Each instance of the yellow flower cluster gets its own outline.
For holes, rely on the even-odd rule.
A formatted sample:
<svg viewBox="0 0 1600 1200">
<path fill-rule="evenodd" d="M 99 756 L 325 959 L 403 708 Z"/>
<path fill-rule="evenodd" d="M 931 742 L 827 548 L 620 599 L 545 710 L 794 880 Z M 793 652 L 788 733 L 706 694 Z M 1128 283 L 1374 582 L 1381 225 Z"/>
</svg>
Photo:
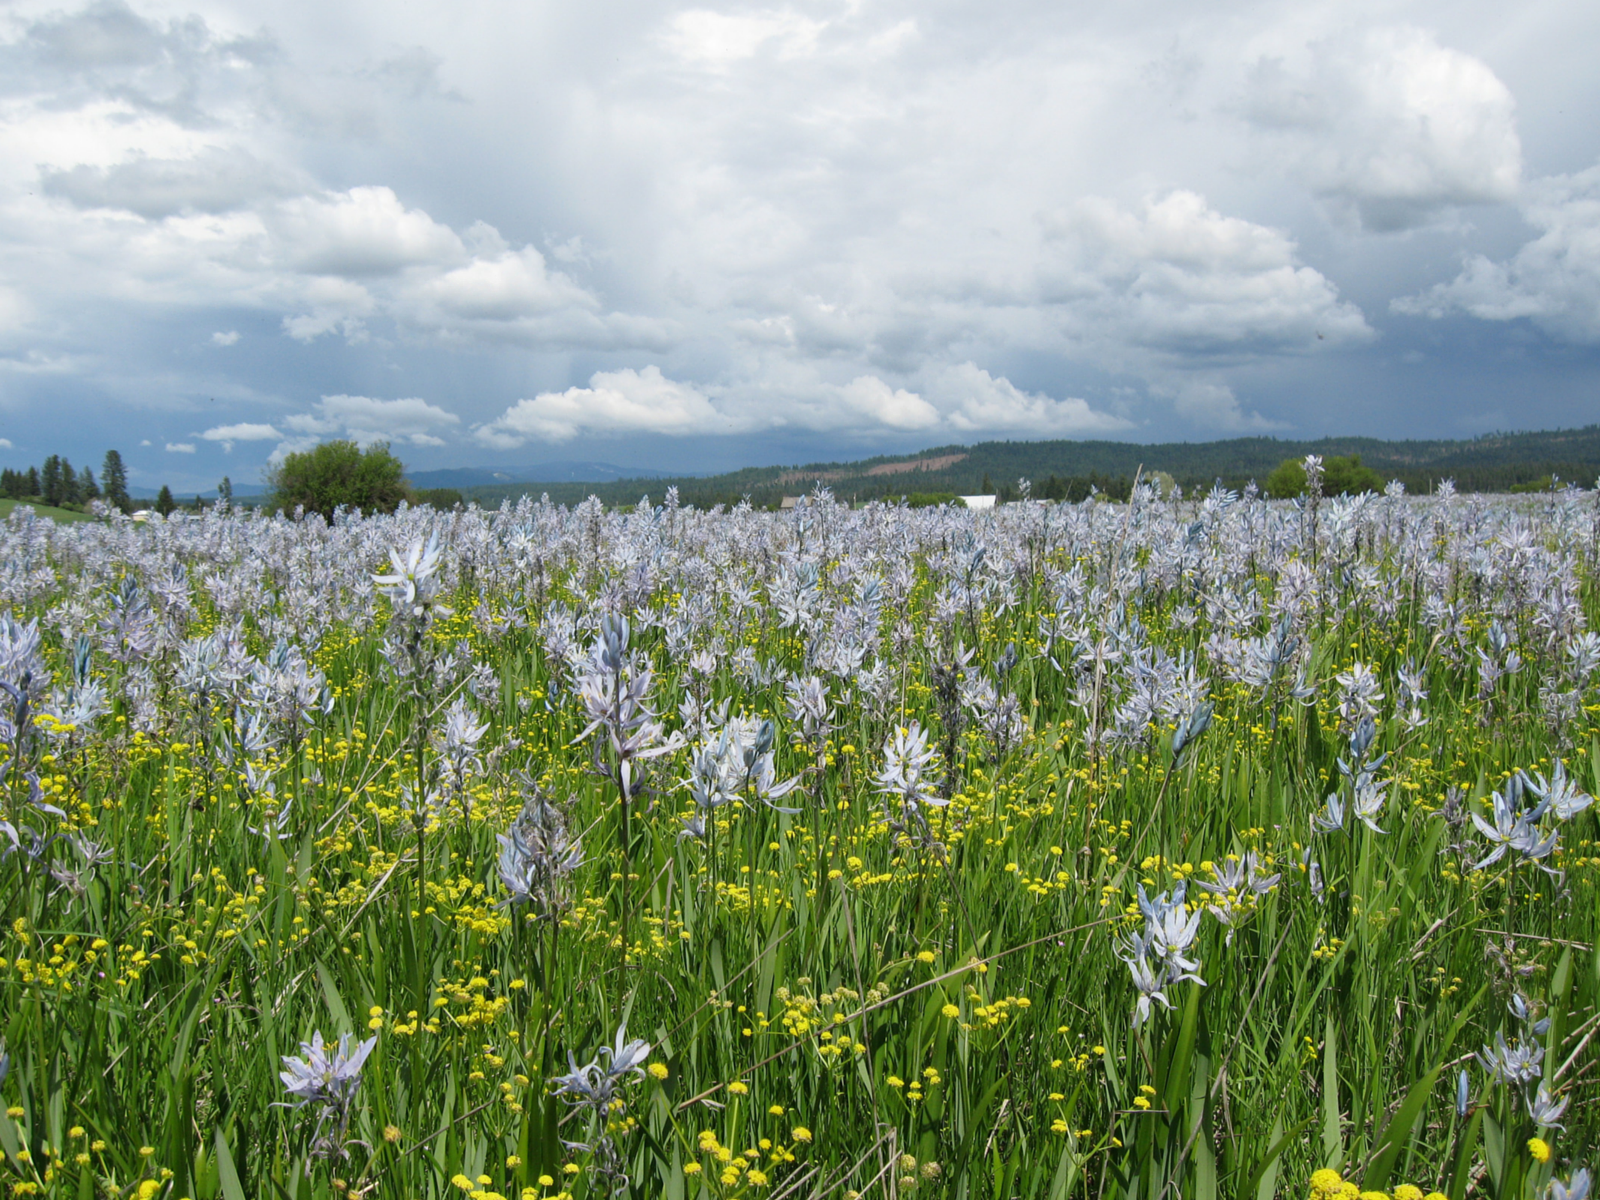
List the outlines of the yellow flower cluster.
<svg viewBox="0 0 1600 1200">
<path fill-rule="evenodd" d="M 1431 1192 L 1426 1194 L 1417 1186 L 1410 1184 L 1397 1185 L 1392 1194 L 1374 1190 L 1363 1190 L 1353 1182 L 1345 1180 L 1339 1172 L 1330 1168 L 1323 1168 L 1313 1173 L 1310 1179 L 1310 1200 L 1448 1200 L 1441 1192 Z"/>
<path fill-rule="evenodd" d="M 760 1168 L 764 1157 L 772 1168 L 795 1162 L 797 1158 L 790 1149 L 765 1137 L 759 1139 L 755 1145 L 739 1150 L 722 1144 L 715 1131 L 707 1129 L 698 1134 L 698 1148 L 701 1155 L 711 1157 L 716 1165 L 721 1185 L 730 1189 L 743 1180 L 756 1189 L 770 1184 L 770 1174 Z M 797 1126 L 791 1132 L 791 1138 L 796 1144 L 810 1142 L 812 1136 L 808 1128 Z M 697 1176 L 702 1170 L 700 1163 L 690 1162 L 683 1167 L 684 1175 Z"/>
<path fill-rule="evenodd" d="M 984 1005 L 981 995 L 974 990 L 968 994 L 973 1002 L 971 1027 L 994 1029 L 1013 1019 L 1022 1012 L 1031 1007 L 1031 1000 L 1024 996 L 1008 996 Z"/>
</svg>

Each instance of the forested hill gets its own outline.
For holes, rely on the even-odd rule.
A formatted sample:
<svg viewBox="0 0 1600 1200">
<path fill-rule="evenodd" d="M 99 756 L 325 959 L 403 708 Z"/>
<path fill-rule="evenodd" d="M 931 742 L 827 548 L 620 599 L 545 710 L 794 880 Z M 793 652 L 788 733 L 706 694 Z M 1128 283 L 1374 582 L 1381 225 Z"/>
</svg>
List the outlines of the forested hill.
<svg viewBox="0 0 1600 1200">
<path fill-rule="evenodd" d="M 1447 477 L 1462 491 L 1519 491 L 1554 477 L 1592 487 L 1600 473 L 1600 425 L 1582 429 L 1486 435 L 1472 440 L 1385 440 L 1355 437 L 1297 441 L 1260 437 L 1216 441 L 1146 444 L 1103 441 L 1012 441 L 934 447 L 913 455 L 883 456 L 853 462 L 745 469 L 717 476 L 623 480 L 605 483 L 521 483 L 471 488 L 468 495 L 481 505 L 494 506 L 502 499 L 545 493 L 559 503 L 575 503 L 593 493 L 609 505 L 634 503 L 647 494 L 658 502 L 669 486 L 677 485 L 682 503 L 706 507 L 716 503 L 734 504 L 747 495 L 755 505 L 774 505 L 785 495 L 797 495 L 822 482 L 840 499 L 863 500 L 933 493 L 970 494 L 1014 490 L 1019 478 L 1029 478 L 1037 495 L 1077 499 L 1092 485 L 1113 494 L 1124 493 L 1137 471 L 1166 473 L 1187 489 L 1220 482 L 1239 489 L 1252 480 L 1260 482 L 1283 460 L 1314 453 L 1326 457 L 1355 455 L 1387 479 L 1399 479 L 1411 492 L 1426 492 Z"/>
</svg>

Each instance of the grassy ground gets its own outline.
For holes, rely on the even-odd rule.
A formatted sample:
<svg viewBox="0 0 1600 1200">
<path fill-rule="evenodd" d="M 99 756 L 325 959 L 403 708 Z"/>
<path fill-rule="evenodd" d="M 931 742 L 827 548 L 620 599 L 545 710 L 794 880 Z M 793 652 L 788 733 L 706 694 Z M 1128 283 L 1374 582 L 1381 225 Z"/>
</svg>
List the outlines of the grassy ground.
<svg viewBox="0 0 1600 1200">
<path fill-rule="evenodd" d="M 41 504 L 29 505 L 38 517 L 46 517 L 59 522 L 73 522 L 90 521 L 95 519 L 88 514 Z M 14 509 L 24 502 L 8 499 L 0 499 L 0 521 L 8 517 Z"/>
<path fill-rule="evenodd" d="M 539 525 L 425 513 L 331 530 L 266 523 L 164 528 L 104 558 L 94 529 L 61 531 L 50 550 L 64 590 L 30 600 L 57 682 L 104 686 L 111 710 L 73 722 L 67 696 L 13 742 L 4 799 L 11 822 L 61 836 L 0 863 L 0 1020 L 11 1059 L 0 1136 L 13 1193 L 81 1197 L 427 1197 L 660 1196 L 1303 1197 L 1320 1169 L 1377 1192 L 1529 1199 L 1579 1166 L 1600 1135 L 1594 1034 L 1600 997 L 1600 866 L 1594 808 L 1528 818 L 1560 844 L 1488 858 L 1496 808 L 1532 813 L 1519 770 L 1596 788 L 1600 703 L 1538 620 L 1557 584 L 1524 586 L 1545 548 L 1587 622 L 1599 619 L 1590 534 L 1551 518 L 1419 508 L 1414 530 L 1373 522 L 1358 543 L 1295 545 L 1297 525 L 1257 505 L 1200 534 L 1187 508 L 1144 518 L 1089 506 L 1085 526 L 1037 530 L 1026 513 L 811 514 L 808 525 L 754 517 L 580 513 Z M 1272 613 L 1234 619 L 1220 594 L 1288 597 L 1286 578 L 1315 581 L 1282 670 L 1256 685 L 1225 677 L 1223 635 L 1275 636 Z M 817 667 L 866 593 L 850 552 L 903 594 L 875 613 L 885 675 L 875 683 Z M 367 584 L 383 553 L 432 528 L 451 538 L 441 570 L 395 610 Z M 1137 697 L 1136 661 L 1152 671 L 1208 663 L 1198 692 L 1146 725 L 1117 715 Z M 321 1061 L 297 1098 L 279 1076 L 313 1036 L 375 1040 L 359 1072 Z M 591 653 L 606 589 L 628 586 L 635 627 L 610 661 Z M 1485 590 L 1473 549 L 1503 536 L 1530 556 Z M 1444 633 L 1418 579 L 1437 565 L 1463 618 Z M 1512 1082 L 1473 1054 L 1500 1037 L 1518 1057 Z M 1542 696 L 1550 679 L 1577 691 L 1569 717 L 1552 723 Z M 1480 652 L 1507 666 L 1504 619 L 1521 666 L 1485 684 Z M 770 677 L 774 666 L 826 688 L 819 701 Z M 86 673 L 61 627 L 95 632 Z M 1536 1116 L 1540 1084 L 1569 1105 L 1559 1121 Z M 63 817 L 29 804 L 25 770 Z M 626 702 L 637 691 L 663 726 Z"/>
</svg>

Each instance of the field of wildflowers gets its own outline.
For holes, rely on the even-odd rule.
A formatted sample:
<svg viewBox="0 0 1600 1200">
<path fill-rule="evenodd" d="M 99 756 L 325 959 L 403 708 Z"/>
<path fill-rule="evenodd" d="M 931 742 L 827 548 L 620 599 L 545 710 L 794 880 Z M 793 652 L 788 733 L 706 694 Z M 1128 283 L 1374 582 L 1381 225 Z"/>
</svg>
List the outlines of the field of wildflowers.
<svg viewBox="0 0 1600 1200">
<path fill-rule="evenodd" d="M 0 525 L 0 1096 L 0 1177 L 11 1195 L 245 1200 L 942 1196 L 1186 1200 L 1319 1196 L 1580 1197 L 1600 1134 L 1600 857 L 1592 799 L 1600 750 L 1600 493 L 1478 499 L 1442 491 L 1280 504 L 1225 492 L 966 511 L 842 505 L 820 490 L 791 513 L 534 504 L 325 522 L 227 514 L 56 525 L 20 510 Z"/>
</svg>

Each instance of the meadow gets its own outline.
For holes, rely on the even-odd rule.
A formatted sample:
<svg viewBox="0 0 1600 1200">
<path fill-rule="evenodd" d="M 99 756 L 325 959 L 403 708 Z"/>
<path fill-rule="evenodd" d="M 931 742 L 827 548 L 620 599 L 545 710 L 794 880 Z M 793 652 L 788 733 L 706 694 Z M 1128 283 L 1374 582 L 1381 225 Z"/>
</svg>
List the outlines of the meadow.
<svg viewBox="0 0 1600 1200">
<path fill-rule="evenodd" d="M 56 524 L 18 509 L 0 527 L 0 1037 L 0 1175 L 11 1195 L 247 1200 L 949 1196 L 1159 1200 L 1325 1196 L 1579 1197 L 1600 1135 L 1600 857 L 1591 792 L 1600 784 L 1600 493 L 1574 489 L 1533 497 L 1462 497 L 1440 491 L 1275 503 L 1226 491 L 967 510 L 842 505 L 820 489 L 792 512 L 536 503 L 334 520 L 227 514 Z"/>
</svg>

